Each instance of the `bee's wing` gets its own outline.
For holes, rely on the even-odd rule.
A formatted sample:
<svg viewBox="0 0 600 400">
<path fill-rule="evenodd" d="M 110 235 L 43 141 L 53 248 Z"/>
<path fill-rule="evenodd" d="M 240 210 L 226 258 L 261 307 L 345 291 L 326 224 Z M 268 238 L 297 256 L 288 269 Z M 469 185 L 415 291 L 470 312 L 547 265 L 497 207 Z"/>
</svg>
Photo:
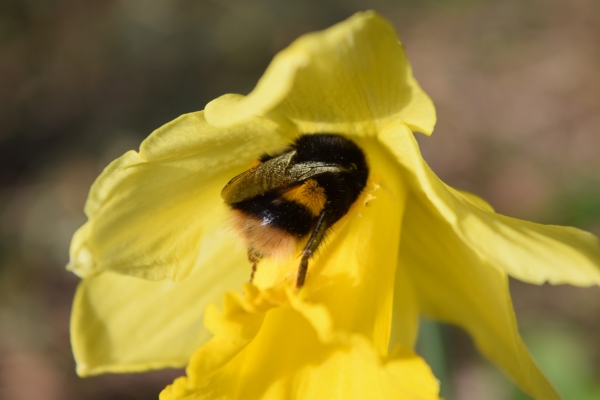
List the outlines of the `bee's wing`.
<svg viewBox="0 0 600 400">
<path fill-rule="evenodd" d="M 255 197 L 271 190 L 288 187 L 307 179 L 323 173 L 344 171 L 344 169 L 338 165 L 319 162 L 314 162 L 293 163 L 292 159 L 295 155 L 295 151 L 292 151 L 258 165 L 233 178 L 222 190 L 221 195 L 227 204 L 232 204 Z"/>
</svg>

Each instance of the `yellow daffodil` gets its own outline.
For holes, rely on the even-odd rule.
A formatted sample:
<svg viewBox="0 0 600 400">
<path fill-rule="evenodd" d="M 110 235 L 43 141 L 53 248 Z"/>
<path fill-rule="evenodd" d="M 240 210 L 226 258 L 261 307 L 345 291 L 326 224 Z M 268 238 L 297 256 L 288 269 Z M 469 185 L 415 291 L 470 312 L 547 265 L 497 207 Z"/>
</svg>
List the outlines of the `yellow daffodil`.
<svg viewBox="0 0 600 400">
<path fill-rule="evenodd" d="M 162 391 L 161 399 L 207 399 L 228 398 L 293 399 L 328 398 L 435 399 L 439 388 L 425 363 L 412 352 L 420 314 L 460 326 L 472 336 L 478 349 L 508 374 L 527 393 L 537 399 L 555 399 L 559 396 L 534 363 L 519 335 L 508 289 L 508 275 L 530 283 L 567 283 L 583 286 L 600 284 L 600 248 L 594 235 L 572 228 L 541 225 L 496 214 L 487 203 L 473 195 L 455 190 L 440 181 L 423 160 L 412 132 L 432 133 L 436 113 L 430 100 L 415 81 L 401 45 L 389 23 L 372 12 L 359 14 L 325 31 L 304 36 L 277 55 L 250 95 L 225 95 L 208 104 L 205 111 L 185 115 L 155 131 L 142 144 L 139 152 L 131 151 L 112 163 L 93 184 L 85 210 L 90 220 L 72 238 L 70 269 L 83 278 L 75 297 L 72 320 L 72 343 L 80 376 L 109 372 L 128 372 L 187 365 L 187 374 Z M 367 187 L 347 215 L 335 224 L 327 240 L 310 264 L 306 284 L 298 293 L 292 288 L 299 260 L 282 261 L 266 259 L 260 262 L 254 285 L 245 285 L 243 295 L 233 291 L 225 295 L 222 312 L 213 303 L 248 279 L 250 269 L 244 249 L 232 234 L 220 191 L 229 180 L 247 168 L 261 153 L 281 150 L 300 133 L 337 133 L 352 139 L 365 151 L 371 171 Z"/>
</svg>

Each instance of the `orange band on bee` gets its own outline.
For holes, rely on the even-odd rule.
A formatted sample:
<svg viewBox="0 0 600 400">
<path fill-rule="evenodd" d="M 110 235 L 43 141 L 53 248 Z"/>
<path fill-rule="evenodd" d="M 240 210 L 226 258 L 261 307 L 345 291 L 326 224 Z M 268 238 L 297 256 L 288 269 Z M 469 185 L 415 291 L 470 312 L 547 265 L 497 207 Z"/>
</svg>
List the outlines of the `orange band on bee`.
<svg viewBox="0 0 600 400">
<path fill-rule="evenodd" d="M 248 168 L 248 169 L 253 168 L 263 163 L 259 160 L 256 160 L 252 162 Z"/>
<path fill-rule="evenodd" d="M 314 216 L 318 216 L 325 206 L 326 200 L 327 200 L 324 189 L 320 187 L 317 181 L 313 179 L 308 179 L 301 185 L 292 188 L 284 192 L 281 196 L 285 199 L 296 203 L 306 207 Z"/>
</svg>

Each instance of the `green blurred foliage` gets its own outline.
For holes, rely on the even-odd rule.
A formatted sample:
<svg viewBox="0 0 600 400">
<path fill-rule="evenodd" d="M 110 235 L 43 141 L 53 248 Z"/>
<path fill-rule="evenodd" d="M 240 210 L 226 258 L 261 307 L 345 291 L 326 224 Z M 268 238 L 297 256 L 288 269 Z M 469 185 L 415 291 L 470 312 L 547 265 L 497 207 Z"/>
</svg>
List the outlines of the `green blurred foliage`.
<svg viewBox="0 0 600 400">
<path fill-rule="evenodd" d="M 530 350 L 544 371 L 565 399 L 591 400 L 599 398 L 600 390 L 600 383 L 593 372 L 593 367 L 589 349 L 595 346 L 594 341 L 579 332 L 577 327 L 550 320 L 536 322 L 536 327 L 528 331 L 524 339 Z"/>
</svg>

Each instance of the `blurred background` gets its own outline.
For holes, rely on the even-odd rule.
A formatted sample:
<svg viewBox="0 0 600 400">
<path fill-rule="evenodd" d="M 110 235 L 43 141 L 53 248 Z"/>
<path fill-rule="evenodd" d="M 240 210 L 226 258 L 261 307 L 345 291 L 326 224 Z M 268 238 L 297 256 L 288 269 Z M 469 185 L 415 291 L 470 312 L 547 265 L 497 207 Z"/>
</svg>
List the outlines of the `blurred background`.
<svg viewBox="0 0 600 400">
<path fill-rule="evenodd" d="M 500 213 L 545 223 L 573 225 L 600 234 L 600 2 L 592 0 L 419 1 L 247 0 L 190 1 L 110 0 L 4 0 L 0 2 L 0 398 L 13 400 L 62 399 L 155 399 L 159 391 L 183 371 L 166 371 L 135 375 L 112 375 L 83 379 L 76 377 L 67 333 L 71 301 L 78 279 L 64 270 L 71 234 L 84 222 L 83 205 L 91 182 L 110 161 L 138 145 L 152 130 L 184 113 L 203 109 L 206 103 L 223 93 L 249 93 L 274 54 L 303 33 L 325 28 L 360 10 L 374 8 L 393 22 L 404 42 L 416 76 L 437 106 L 439 121 L 432 138 L 419 138 L 425 158 L 443 181 L 485 197 Z M 600 399 L 600 289 L 527 285 L 512 280 L 511 288 L 522 333 L 536 359 L 567 399 Z M 424 321 L 419 347 L 442 382 L 442 393 L 447 399 L 486 400 L 528 399 L 493 366 L 477 355 L 469 338 L 458 329 Z"/>
</svg>

